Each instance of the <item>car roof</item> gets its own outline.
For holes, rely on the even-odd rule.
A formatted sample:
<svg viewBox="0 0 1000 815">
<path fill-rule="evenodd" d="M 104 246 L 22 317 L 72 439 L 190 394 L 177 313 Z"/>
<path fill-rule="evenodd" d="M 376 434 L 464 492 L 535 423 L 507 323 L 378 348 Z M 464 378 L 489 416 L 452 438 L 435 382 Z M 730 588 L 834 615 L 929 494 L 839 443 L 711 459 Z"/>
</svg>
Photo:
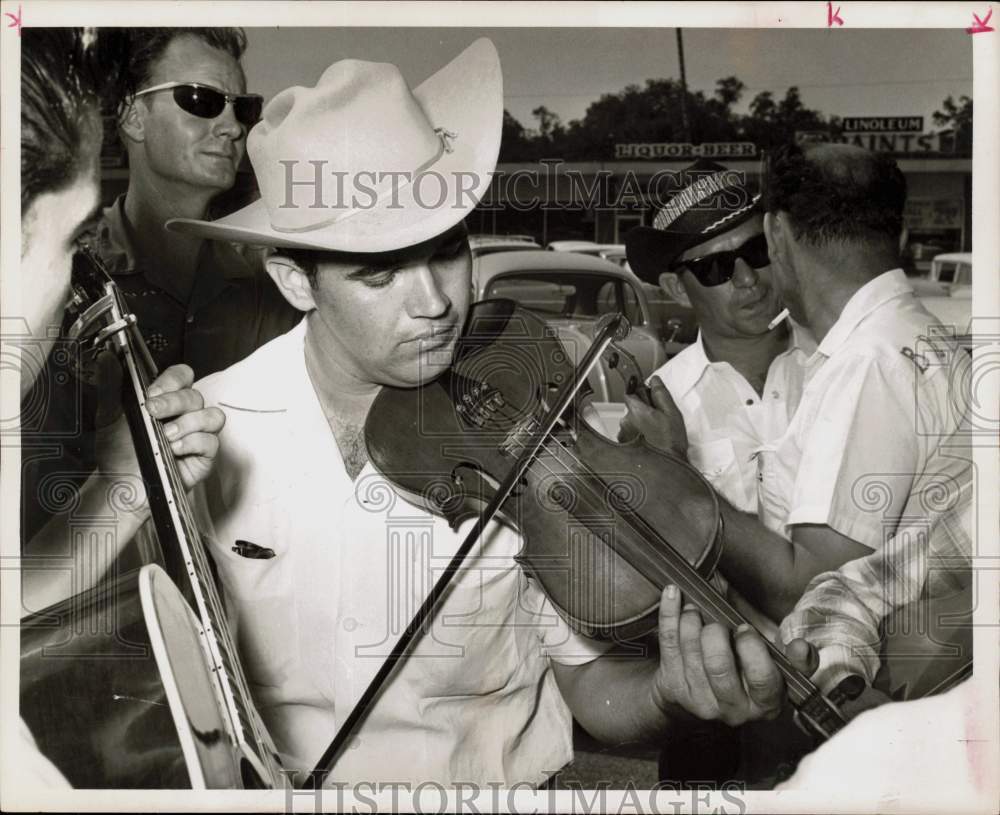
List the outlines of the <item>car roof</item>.
<svg viewBox="0 0 1000 815">
<path fill-rule="evenodd" d="M 496 253 L 479 256 L 475 260 L 479 290 L 483 291 L 492 278 L 504 274 L 521 272 L 571 271 L 576 273 L 612 276 L 627 280 L 635 286 L 640 286 L 640 281 L 634 274 L 611 261 L 585 254 L 544 250 L 528 250 Z"/>
<path fill-rule="evenodd" d="M 592 241 L 578 240 L 561 240 L 548 243 L 546 249 L 559 252 L 594 251 L 600 248 L 600 245 Z"/>
<path fill-rule="evenodd" d="M 962 262 L 972 264 L 972 252 L 956 252 L 954 253 L 944 253 L 936 255 L 932 258 L 932 262 L 942 261 L 947 262 Z"/>
<path fill-rule="evenodd" d="M 605 259 L 582 253 L 552 251 L 538 249 L 507 252 L 485 255 L 476 260 L 479 269 L 497 273 L 506 271 L 533 270 L 543 271 L 564 269 L 568 270 L 601 273 L 610 273 L 632 277 L 617 264 Z"/>
</svg>

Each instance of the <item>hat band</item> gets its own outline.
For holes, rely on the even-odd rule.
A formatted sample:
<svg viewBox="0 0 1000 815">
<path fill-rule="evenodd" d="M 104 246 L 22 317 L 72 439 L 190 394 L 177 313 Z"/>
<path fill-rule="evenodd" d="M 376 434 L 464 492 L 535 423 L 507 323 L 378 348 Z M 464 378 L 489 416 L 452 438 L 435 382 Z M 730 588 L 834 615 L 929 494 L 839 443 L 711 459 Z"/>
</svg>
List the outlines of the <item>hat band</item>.
<svg viewBox="0 0 1000 815">
<path fill-rule="evenodd" d="M 680 192 L 667 202 L 657 214 L 654 220 L 653 227 L 664 230 L 688 211 L 707 199 L 733 186 L 732 171 L 724 170 L 701 178 Z"/>
<path fill-rule="evenodd" d="M 406 178 L 397 183 L 396 177 L 399 173 L 393 173 L 391 178 L 378 189 L 373 190 L 376 194 L 375 200 L 368 206 L 347 208 L 333 217 L 306 226 L 296 227 L 278 226 L 271 222 L 271 227 L 274 231 L 288 234 L 309 232 L 325 228 L 346 220 L 358 214 L 375 208 L 391 196 L 393 197 L 402 189 L 410 185 L 438 162 L 445 153 L 451 153 L 454 149 L 451 143 L 458 135 L 443 128 L 434 128 L 434 132 L 440 139 L 436 152 L 426 161 L 412 171 L 406 173 Z"/>
<path fill-rule="evenodd" d="M 754 195 L 749 204 L 725 215 L 721 218 L 706 227 L 702 230 L 702 234 L 713 231 L 726 222 L 744 213 L 753 208 L 760 199 L 762 195 L 758 194 Z"/>
</svg>

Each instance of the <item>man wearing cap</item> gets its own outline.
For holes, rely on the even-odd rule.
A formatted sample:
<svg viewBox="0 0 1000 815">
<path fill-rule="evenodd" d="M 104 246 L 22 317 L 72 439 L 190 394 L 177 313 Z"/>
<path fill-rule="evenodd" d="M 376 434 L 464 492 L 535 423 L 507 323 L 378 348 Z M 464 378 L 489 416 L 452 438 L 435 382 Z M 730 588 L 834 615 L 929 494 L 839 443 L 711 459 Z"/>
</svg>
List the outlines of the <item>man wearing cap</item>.
<svg viewBox="0 0 1000 815">
<path fill-rule="evenodd" d="M 288 767 L 310 770 L 367 686 L 465 532 L 401 499 L 368 461 L 363 426 L 381 386 L 414 387 L 447 371 L 469 305 L 471 261 L 462 221 L 488 187 L 500 144 L 502 95 L 499 59 L 490 41 L 481 39 L 411 92 L 396 66 L 347 60 L 331 65 L 313 88 L 294 87 L 277 95 L 248 139 L 248 150 L 263 193 L 260 201 L 217 222 L 173 221 L 170 227 L 198 235 L 274 245 L 266 266 L 287 300 L 308 315 L 301 324 L 231 369 L 203 380 L 198 389 L 228 413 L 217 475 L 196 496 L 256 699 Z M 333 769 L 332 781 L 542 783 L 572 758 L 571 712 L 597 736 L 614 742 L 655 736 L 668 727 L 668 716 L 678 708 L 735 722 L 776 713 L 782 683 L 760 639 L 750 631 L 731 635 L 682 609 L 678 592 L 665 589 L 660 620 L 662 661 L 604 659 L 606 647 L 570 632 L 536 585 L 512 560 L 522 541 L 511 529 L 494 521 L 487 529 L 449 590 L 427 633 L 420 637 Z M 709 659 L 720 668 L 708 677 Z"/>
<path fill-rule="evenodd" d="M 807 363 L 802 396 L 785 434 L 759 453 L 763 478 L 758 482 L 759 520 L 723 502 L 727 536 L 719 566 L 753 603 L 779 621 L 795 607 L 795 615 L 783 623 L 782 639 L 804 635 L 821 647 L 818 683 L 826 691 L 850 673 L 862 673 L 870 682 L 872 661 L 845 654 L 836 640 L 847 640 L 851 615 L 840 615 L 845 624 L 829 626 L 798 601 L 814 578 L 825 581 L 842 565 L 881 551 L 904 528 L 952 530 L 940 518 L 955 513 L 972 474 L 966 439 L 958 431 L 967 399 L 949 389 L 962 387 L 961 354 L 935 318 L 916 299 L 897 263 L 902 235 L 906 182 L 892 159 L 851 145 L 817 145 L 781 150 L 765 172 L 765 227 L 773 283 L 794 319 L 809 327 L 819 344 Z M 633 417 L 643 433 L 683 455 L 677 410 L 666 398 L 657 410 L 647 410 Z M 922 573 L 918 552 L 927 553 L 926 535 L 913 546 L 900 545 L 891 559 L 900 574 Z M 844 591 L 821 591 L 812 583 L 809 596 L 823 603 Z M 858 569 L 866 581 L 883 579 L 881 568 Z M 847 600 L 861 618 L 871 619 L 864 603 Z M 906 587 L 907 598 L 919 595 L 920 585 Z"/>
<path fill-rule="evenodd" d="M 689 460 L 735 508 L 752 513 L 757 512 L 758 448 L 784 434 L 801 392 L 805 360 L 815 347 L 809 336 L 797 326 L 782 322 L 772 329 L 771 322 L 781 307 L 773 286 L 758 192 L 745 181 L 743 174 L 701 158 L 682 173 L 687 185 L 667 202 L 654 219 L 653 226 L 634 229 L 625 238 L 630 265 L 643 280 L 660 286 L 671 298 L 693 309 L 699 326 L 698 340 L 655 371 L 651 383 L 661 382 L 667 389 L 683 415 Z M 631 410 L 641 409 L 632 396 Z M 629 432 L 630 419 L 624 419 L 625 433 Z"/>
<path fill-rule="evenodd" d="M 801 394 L 806 360 L 816 345 L 799 325 L 782 321 L 773 327 L 772 322 L 781 307 L 772 283 L 759 194 L 741 173 L 701 158 L 681 174 L 685 186 L 660 209 L 651 226 L 634 229 L 625 238 L 630 265 L 643 280 L 660 286 L 670 298 L 692 308 L 700 328 L 696 341 L 667 362 L 650 377 L 652 399 L 661 401 L 664 386 L 679 409 L 686 437 L 686 454 L 688 459 L 732 506 L 746 513 L 757 514 L 758 452 L 784 434 Z M 735 777 L 740 738 L 720 723 L 691 723 L 686 739 L 669 739 L 661 757 L 661 775 L 672 780 L 726 781 Z M 729 598 L 763 631 L 772 636 L 777 627 L 730 589 Z M 629 395 L 630 414 L 622 421 L 622 441 L 636 433 L 634 415 L 648 408 Z M 691 750 L 691 745 L 711 741 L 711 749 Z"/>
</svg>

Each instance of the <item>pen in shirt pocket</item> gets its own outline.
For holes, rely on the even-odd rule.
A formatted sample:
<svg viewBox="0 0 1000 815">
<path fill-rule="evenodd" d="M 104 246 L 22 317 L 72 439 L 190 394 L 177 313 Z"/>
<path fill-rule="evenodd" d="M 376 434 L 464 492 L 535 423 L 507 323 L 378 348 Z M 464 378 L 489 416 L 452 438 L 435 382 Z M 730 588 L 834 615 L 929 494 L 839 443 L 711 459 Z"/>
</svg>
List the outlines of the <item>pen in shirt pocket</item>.
<svg viewBox="0 0 1000 815">
<path fill-rule="evenodd" d="M 260 546 L 251 542 L 244 540 L 236 540 L 235 545 L 231 547 L 232 551 L 241 556 L 251 559 L 268 559 L 273 558 L 277 555 L 272 549 Z"/>
</svg>

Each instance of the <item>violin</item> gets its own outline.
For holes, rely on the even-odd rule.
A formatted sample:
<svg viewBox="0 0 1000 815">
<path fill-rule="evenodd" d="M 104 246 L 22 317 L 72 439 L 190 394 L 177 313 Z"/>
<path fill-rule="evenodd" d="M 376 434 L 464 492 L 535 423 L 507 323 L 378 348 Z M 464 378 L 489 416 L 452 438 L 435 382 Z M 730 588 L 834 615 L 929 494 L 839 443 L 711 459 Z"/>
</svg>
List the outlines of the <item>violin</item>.
<svg viewBox="0 0 1000 815">
<path fill-rule="evenodd" d="M 448 372 L 417 389 L 383 388 L 370 409 L 365 430 L 370 462 L 408 500 L 449 521 L 453 529 L 472 516 L 476 523 L 313 773 L 327 773 L 352 728 L 357 726 L 381 686 L 435 608 L 447 584 L 490 519 L 497 518 L 519 531 L 525 543 L 515 560 L 536 579 L 567 624 L 587 636 L 618 641 L 636 638 L 656 629 L 662 589 L 671 582 L 711 620 L 734 629 L 750 622 L 708 582 L 722 552 L 723 522 L 715 491 L 691 465 L 638 439 L 623 444 L 606 440 L 581 419 L 587 373 L 600 357 L 627 377 L 629 391 L 641 394 L 642 384 L 613 340 L 620 339 L 625 318 L 618 314 L 595 329 L 595 341 L 576 366 L 553 330 L 541 318 L 505 299 L 474 304 Z M 828 738 L 847 723 L 837 708 L 764 637 L 800 719 L 818 740 Z"/>
</svg>

